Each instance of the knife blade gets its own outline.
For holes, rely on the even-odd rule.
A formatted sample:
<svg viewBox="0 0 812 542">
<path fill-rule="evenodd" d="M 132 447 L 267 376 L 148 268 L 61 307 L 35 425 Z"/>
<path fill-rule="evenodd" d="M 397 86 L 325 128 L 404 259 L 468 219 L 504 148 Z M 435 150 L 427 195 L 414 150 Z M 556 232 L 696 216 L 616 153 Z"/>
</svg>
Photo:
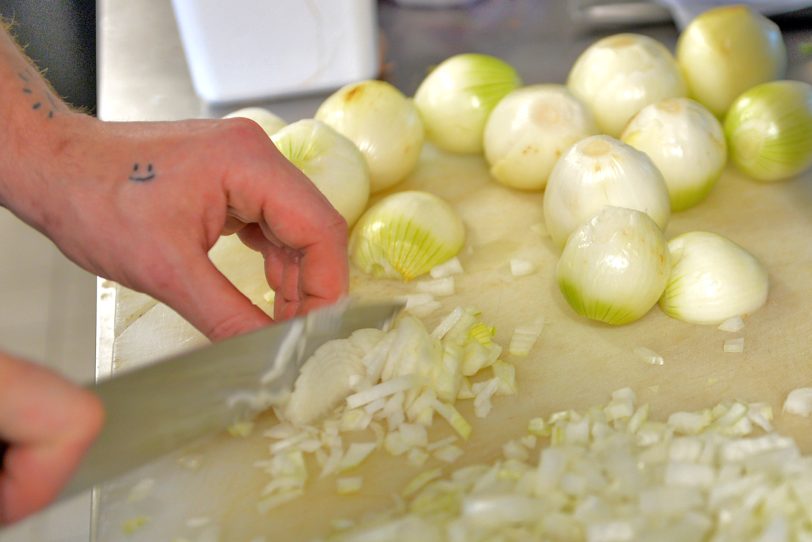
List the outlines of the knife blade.
<svg viewBox="0 0 812 542">
<path fill-rule="evenodd" d="M 383 327 L 393 319 L 403 307 L 402 303 L 355 304 L 346 301 L 312 311 L 305 316 L 278 323 L 256 331 L 165 359 L 109 378 L 89 387 L 102 401 L 106 414 L 104 426 L 59 497 L 67 498 L 186 445 L 223 430 L 236 422 L 245 420 L 292 389 L 302 364 L 326 341 L 348 337 L 356 329 Z"/>
</svg>

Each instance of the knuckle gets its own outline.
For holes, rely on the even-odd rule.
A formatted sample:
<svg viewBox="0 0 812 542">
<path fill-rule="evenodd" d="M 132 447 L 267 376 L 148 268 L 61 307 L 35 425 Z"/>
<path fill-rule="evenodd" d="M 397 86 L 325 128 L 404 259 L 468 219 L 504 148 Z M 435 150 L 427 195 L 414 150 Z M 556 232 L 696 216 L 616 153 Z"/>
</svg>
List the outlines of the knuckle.
<svg viewBox="0 0 812 542">
<path fill-rule="evenodd" d="M 269 139 L 266 133 L 261 126 L 251 119 L 239 117 L 224 119 L 222 123 L 227 127 L 229 134 L 228 138 L 241 144 L 246 144 L 252 142 L 267 144 Z"/>
</svg>

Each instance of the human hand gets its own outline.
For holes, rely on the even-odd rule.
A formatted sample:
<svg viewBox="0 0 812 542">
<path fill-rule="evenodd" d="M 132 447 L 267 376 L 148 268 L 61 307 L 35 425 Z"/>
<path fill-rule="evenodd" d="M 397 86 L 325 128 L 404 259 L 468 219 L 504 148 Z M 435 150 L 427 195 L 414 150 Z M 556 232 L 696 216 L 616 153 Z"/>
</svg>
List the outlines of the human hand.
<svg viewBox="0 0 812 542">
<path fill-rule="evenodd" d="M 82 115 L 66 114 L 52 118 L 58 138 L 51 146 L 58 153 L 39 164 L 46 188 L 21 214 L 55 241 L 66 255 L 89 271 L 148 294 L 170 305 L 211 339 L 220 339 L 265 325 L 272 320 L 240 293 L 211 263 L 206 254 L 222 233 L 238 232 L 243 242 L 264 255 L 266 278 L 276 293 L 275 318 L 287 318 L 334 301 L 347 292 L 348 276 L 346 223 L 315 186 L 278 152 L 263 130 L 247 119 L 209 120 L 155 123 L 103 123 Z"/>
<path fill-rule="evenodd" d="M 44 368 L 0 353 L 0 440 L 10 444 L 0 469 L 0 525 L 16 521 L 43 507 L 57 496 L 87 448 L 101 429 L 103 418 L 102 404 L 94 395 Z"/>
</svg>

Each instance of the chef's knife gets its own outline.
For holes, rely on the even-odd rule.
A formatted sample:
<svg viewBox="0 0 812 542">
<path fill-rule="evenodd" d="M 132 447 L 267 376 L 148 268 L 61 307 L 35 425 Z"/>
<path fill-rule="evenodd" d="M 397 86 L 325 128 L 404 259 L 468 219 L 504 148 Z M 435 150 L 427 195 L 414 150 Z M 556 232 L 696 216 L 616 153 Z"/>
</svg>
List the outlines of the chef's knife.
<svg viewBox="0 0 812 542">
<path fill-rule="evenodd" d="M 348 337 L 356 329 L 384 327 L 403 307 L 398 303 L 356 304 L 342 302 L 332 306 L 312 311 L 306 316 L 275 324 L 260 330 L 169 358 L 115 376 L 90 387 L 102 400 L 106 415 L 104 427 L 60 497 L 69 497 L 204 437 L 220 431 L 249 417 L 271 400 L 291 390 L 303 362 L 321 345 L 329 340 Z"/>
</svg>

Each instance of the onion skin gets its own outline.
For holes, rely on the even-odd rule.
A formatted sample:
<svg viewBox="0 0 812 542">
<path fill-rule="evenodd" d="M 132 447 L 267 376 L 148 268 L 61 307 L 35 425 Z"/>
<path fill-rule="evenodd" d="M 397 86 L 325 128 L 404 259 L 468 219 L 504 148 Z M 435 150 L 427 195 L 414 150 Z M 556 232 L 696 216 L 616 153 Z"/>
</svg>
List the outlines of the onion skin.
<svg viewBox="0 0 812 542">
<path fill-rule="evenodd" d="M 483 152 L 483 133 L 488 116 L 499 101 L 506 95 L 521 85 L 521 79 L 514 68 L 497 57 L 480 54 L 460 54 L 447 59 L 434 68 L 422 82 L 415 94 L 414 100 L 423 122 L 426 138 L 439 148 L 453 153 L 476 154 Z"/>
<path fill-rule="evenodd" d="M 800 174 L 812 166 L 812 85 L 798 81 L 775 81 L 756 86 L 743 94 L 733 103 L 726 117 L 724 126 L 730 149 L 731 160 L 744 174 L 761 181 L 780 181 Z"/>
<path fill-rule="evenodd" d="M 775 23 L 745 5 L 715 7 L 699 15 L 684 29 L 677 42 L 676 57 L 688 85 L 691 96 L 719 117 L 723 116 L 737 96 L 753 86 L 783 77 L 787 67 L 787 53 L 780 30 Z"/>
<path fill-rule="evenodd" d="M 334 93 L 321 104 L 315 116 L 354 142 L 365 157 L 370 172 L 371 192 L 375 193 L 391 187 L 403 180 L 416 166 L 423 146 L 424 134 L 422 122 L 414 104 L 392 85 L 384 81 L 369 80 L 345 86 Z"/>
<path fill-rule="evenodd" d="M 578 57 L 568 76 L 567 85 L 571 92 L 590 108 L 601 132 L 618 138 L 630 119 L 644 107 L 667 98 L 686 96 L 687 88 L 676 62 L 669 50 L 656 40 L 643 35 L 626 33 L 606 37 L 593 44 Z"/>
</svg>

